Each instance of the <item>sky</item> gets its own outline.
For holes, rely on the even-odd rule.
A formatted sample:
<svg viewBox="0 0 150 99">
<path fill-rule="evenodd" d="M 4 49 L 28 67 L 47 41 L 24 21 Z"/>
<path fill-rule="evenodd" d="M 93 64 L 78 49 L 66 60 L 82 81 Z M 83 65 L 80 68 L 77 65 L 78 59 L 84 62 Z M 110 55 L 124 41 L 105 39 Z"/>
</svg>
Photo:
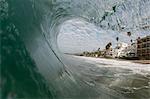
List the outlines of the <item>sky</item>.
<svg viewBox="0 0 150 99">
<path fill-rule="evenodd" d="M 58 46 L 61 52 L 66 53 L 82 53 L 84 51 L 94 51 L 98 49 L 99 48 L 104 49 L 107 43 L 112 42 L 112 46 L 115 47 L 117 42 L 116 39 L 116 37 L 119 37 L 119 42 L 131 43 L 130 42 L 131 38 L 134 40 L 138 37 L 146 36 L 147 34 L 147 32 L 143 32 L 137 31 L 139 32 L 132 33 L 131 37 L 128 36 L 126 32 L 120 32 L 109 30 L 104 30 L 98 27 L 91 23 L 86 22 L 85 20 L 79 19 L 74 19 L 67 21 L 63 23 L 58 36 L 57 40 Z"/>
</svg>

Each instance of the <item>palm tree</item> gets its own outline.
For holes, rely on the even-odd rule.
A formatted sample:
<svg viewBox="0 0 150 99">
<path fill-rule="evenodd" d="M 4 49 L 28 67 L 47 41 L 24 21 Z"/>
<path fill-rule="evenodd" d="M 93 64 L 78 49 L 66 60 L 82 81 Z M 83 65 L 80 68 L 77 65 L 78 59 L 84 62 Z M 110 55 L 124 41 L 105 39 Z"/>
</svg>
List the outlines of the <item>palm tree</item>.
<svg viewBox="0 0 150 99">
<path fill-rule="evenodd" d="M 110 49 L 110 48 L 112 45 L 112 43 L 110 42 L 105 46 L 106 50 Z"/>
<path fill-rule="evenodd" d="M 119 38 L 120 37 L 116 37 L 116 41 L 118 42 Z"/>
<path fill-rule="evenodd" d="M 131 32 L 127 32 L 127 34 L 130 38 L 131 35 Z M 133 41 L 131 38 L 130 42 L 132 43 Z"/>
<path fill-rule="evenodd" d="M 133 42 L 132 38 L 131 41 L 130 39 L 131 43 Z"/>
<path fill-rule="evenodd" d="M 131 32 L 127 32 L 127 34 L 130 38 L 131 35 Z"/>
</svg>

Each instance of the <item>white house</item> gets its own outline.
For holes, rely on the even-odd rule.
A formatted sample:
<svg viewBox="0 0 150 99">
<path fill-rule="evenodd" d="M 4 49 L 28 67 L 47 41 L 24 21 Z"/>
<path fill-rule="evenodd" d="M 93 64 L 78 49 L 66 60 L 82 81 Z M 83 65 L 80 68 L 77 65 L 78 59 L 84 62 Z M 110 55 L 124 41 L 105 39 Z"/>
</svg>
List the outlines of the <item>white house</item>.
<svg viewBox="0 0 150 99">
<path fill-rule="evenodd" d="M 110 49 L 105 51 L 105 55 L 108 57 L 113 57 L 113 50 L 111 46 Z"/>
<path fill-rule="evenodd" d="M 114 49 L 110 48 L 109 50 L 105 51 L 106 52 L 106 56 L 109 57 L 117 58 L 122 57 L 127 57 L 132 58 L 133 57 L 137 57 L 137 43 L 128 44 L 123 42 L 119 42 L 121 43 L 117 43 L 117 45 Z"/>
<path fill-rule="evenodd" d="M 129 58 L 133 57 L 137 57 L 137 44 L 135 43 L 130 44 L 132 45 L 124 44 L 123 45 L 118 51 L 118 56 L 116 57 L 129 57 Z"/>
<path fill-rule="evenodd" d="M 137 43 L 132 43 L 131 45 L 127 47 L 127 57 L 137 57 Z"/>
<path fill-rule="evenodd" d="M 113 57 L 121 57 L 126 55 L 126 51 L 125 50 L 127 49 L 128 45 L 127 43 L 121 42 L 122 43 L 117 43 L 117 45 L 113 50 Z"/>
</svg>

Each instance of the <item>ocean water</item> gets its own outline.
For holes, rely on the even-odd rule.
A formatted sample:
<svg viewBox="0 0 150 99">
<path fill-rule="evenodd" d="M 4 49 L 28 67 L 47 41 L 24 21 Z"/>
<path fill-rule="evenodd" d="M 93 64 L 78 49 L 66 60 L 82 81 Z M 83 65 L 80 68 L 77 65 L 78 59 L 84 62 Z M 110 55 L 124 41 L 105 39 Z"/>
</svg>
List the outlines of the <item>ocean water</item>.
<svg viewBox="0 0 150 99">
<path fill-rule="evenodd" d="M 133 61 L 117 60 L 113 59 L 97 58 L 78 56 L 72 56 L 68 55 L 65 57 L 67 57 L 65 61 L 69 64 L 68 67 L 69 69 L 73 71 L 74 75 L 81 79 L 85 83 L 90 86 L 102 93 L 108 94 L 114 96 L 117 94 L 122 95 L 119 97 L 124 98 L 122 97 L 129 99 L 149 99 L 150 95 L 150 66 L 149 64 L 145 64 L 133 63 Z"/>
<path fill-rule="evenodd" d="M 0 0 L 0 45 L 1 50 L 0 57 L 1 77 L 0 82 L 0 95 L 2 99 L 17 98 L 76 98 L 86 99 L 90 98 L 111 99 L 131 99 L 129 98 L 138 99 L 148 99 L 150 95 L 149 82 L 149 71 L 144 72 L 144 74 L 137 73 L 130 71 L 130 68 L 126 69 L 121 68 L 122 62 L 119 67 L 114 67 L 119 64 L 113 64 L 114 68 L 106 67 L 102 67 L 107 63 L 101 63 L 94 68 L 90 68 L 91 70 L 87 72 L 85 66 L 93 66 L 90 63 L 81 61 L 82 59 L 77 62 L 75 61 L 79 59 L 70 58 L 68 61 L 68 57 L 60 52 L 57 45 L 57 36 L 62 23 L 68 20 L 76 18 L 80 19 L 80 18 L 97 26 L 105 30 L 111 30 L 123 32 L 128 31 L 134 31 L 138 36 L 138 32 L 142 32 L 149 35 L 150 28 L 143 28 L 143 26 L 150 24 L 149 15 L 150 17 L 150 1 L 148 0 L 89 0 Z M 81 65 L 83 65 L 83 70 L 81 66 L 81 68 L 73 68 Z M 96 73 L 98 69 L 100 71 L 94 75 L 89 73 Z M 96 79 L 95 77 L 101 73 L 102 77 L 98 76 Z M 82 75 L 81 71 L 85 71 L 86 73 Z M 94 80 L 96 80 L 96 85 L 94 81 Z M 93 81 L 92 83 L 91 78 Z"/>
</svg>

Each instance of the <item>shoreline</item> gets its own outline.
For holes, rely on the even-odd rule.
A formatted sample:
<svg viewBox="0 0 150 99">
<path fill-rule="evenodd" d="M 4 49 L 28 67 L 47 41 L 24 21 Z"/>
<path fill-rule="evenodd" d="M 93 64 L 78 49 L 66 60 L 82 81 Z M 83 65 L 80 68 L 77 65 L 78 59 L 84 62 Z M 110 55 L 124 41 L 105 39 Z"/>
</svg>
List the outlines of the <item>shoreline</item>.
<svg viewBox="0 0 150 99">
<path fill-rule="evenodd" d="M 143 64 L 150 64 L 150 60 L 133 60 L 125 59 L 115 58 L 111 58 L 99 57 L 90 57 L 93 58 L 97 58 L 108 59 L 122 61 L 126 61 L 134 63 Z M 86 56 L 78 56 L 80 57 L 88 57 Z M 73 56 L 77 56 L 78 55 L 75 55 Z"/>
<path fill-rule="evenodd" d="M 150 64 L 150 60 L 133 60 L 134 63 L 145 64 Z"/>
</svg>

